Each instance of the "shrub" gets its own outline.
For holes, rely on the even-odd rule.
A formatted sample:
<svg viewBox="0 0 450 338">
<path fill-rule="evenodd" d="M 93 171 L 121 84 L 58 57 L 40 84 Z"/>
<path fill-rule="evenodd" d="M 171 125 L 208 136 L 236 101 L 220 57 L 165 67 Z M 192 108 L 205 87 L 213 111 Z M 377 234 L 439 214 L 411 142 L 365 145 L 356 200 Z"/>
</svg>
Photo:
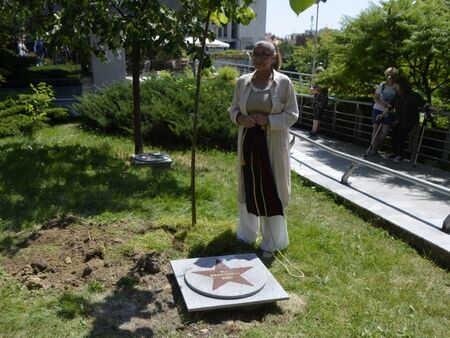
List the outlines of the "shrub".
<svg viewBox="0 0 450 338">
<path fill-rule="evenodd" d="M 187 148 L 191 146 L 191 116 L 193 112 L 195 89 L 195 80 L 190 76 L 174 76 L 164 72 L 157 78 L 152 78 L 142 83 L 141 89 L 142 131 L 144 141 L 157 145 L 168 147 Z M 227 110 L 231 102 L 234 85 L 234 81 L 227 80 L 220 76 L 215 78 L 204 78 L 202 82 L 199 107 L 198 134 L 198 146 L 206 148 L 234 149 L 236 141 L 236 129 L 229 120 Z M 89 120 L 97 126 L 109 131 L 124 133 L 129 135 L 133 135 L 133 113 L 132 90 L 130 82 L 121 82 L 102 89 L 95 93 L 83 96 L 75 108 Z"/>
<path fill-rule="evenodd" d="M 227 67 L 220 68 L 218 72 L 219 78 L 223 79 L 224 80 L 230 80 L 228 81 L 234 80 L 239 77 L 240 73 L 239 72 L 236 68 L 227 66 Z"/>
<path fill-rule="evenodd" d="M 0 103 L 0 137 L 24 134 L 32 134 L 38 129 L 43 127 L 51 120 L 56 120 L 64 117 L 68 115 L 66 109 L 58 107 L 52 107 L 51 103 L 54 99 L 54 95 L 52 87 L 44 83 L 40 83 L 36 86 L 30 85 L 32 93 L 20 94 L 15 98 L 9 98 Z"/>
</svg>

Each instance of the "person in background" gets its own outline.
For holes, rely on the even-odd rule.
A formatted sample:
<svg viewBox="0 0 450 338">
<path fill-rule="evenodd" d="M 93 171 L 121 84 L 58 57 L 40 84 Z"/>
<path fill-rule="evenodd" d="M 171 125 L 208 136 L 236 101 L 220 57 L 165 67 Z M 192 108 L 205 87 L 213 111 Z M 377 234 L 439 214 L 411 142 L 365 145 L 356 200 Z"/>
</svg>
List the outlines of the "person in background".
<svg viewBox="0 0 450 338">
<path fill-rule="evenodd" d="M 372 114 L 372 120 L 373 126 L 372 137 L 373 143 L 372 148 L 369 153 L 369 155 L 377 155 L 379 146 L 385 139 L 391 129 L 393 121 L 393 114 L 389 112 L 393 109 L 393 102 L 396 95 L 396 91 L 393 86 L 395 78 L 398 74 L 398 70 L 393 67 L 389 67 L 384 71 L 385 81 L 379 84 L 376 89 L 374 95 L 374 104 Z M 380 127 L 381 124 L 381 130 L 377 133 Z"/>
<path fill-rule="evenodd" d="M 39 39 L 38 39 L 34 42 L 34 46 L 33 48 L 38 58 L 38 61 L 37 66 L 43 66 L 44 63 L 45 49 L 43 40 Z"/>
<path fill-rule="evenodd" d="M 318 131 L 319 131 L 320 123 L 322 116 L 328 104 L 328 89 L 317 85 L 311 86 L 311 91 L 313 95 L 313 105 L 312 103 L 313 111 L 313 124 L 312 129 L 309 134 L 310 137 L 313 138 L 317 137 Z M 325 70 L 320 66 L 315 69 L 315 74 L 319 74 Z"/>
<path fill-rule="evenodd" d="M 392 133 L 392 153 L 387 157 L 392 159 L 396 162 L 400 162 L 404 159 L 403 152 L 405 139 L 413 128 L 418 124 L 421 110 L 427 110 L 436 111 L 436 108 L 430 104 L 425 102 L 421 95 L 413 91 L 410 83 L 406 77 L 400 74 L 395 80 L 394 85 L 397 95 L 393 103 L 395 111 Z"/>
<path fill-rule="evenodd" d="M 238 239 L 250 244 L 257 240 L 260 224 L 263 237 L 261 247 L 265 259 L 272 257 L 274 251 L 286 248 L 289 243 L 285 213 L 285 209 L 289 202 L 291 189 L 290 170 L 289 128 L 297 121 L 299 112 L 293 85 L 288 77 L 278 72 L 281 62 L 281 56 L 276 50 L 274 44 L 269 41 L 260 41 L 255 44 L 251 56 L 256 71 L 241 76 L 237 81 L 233 99 L 229 112 L 231 121 L 239 126 L 238 137 L 238 182 L 239 222 L 237 232 Z"/>
<path fill-rule="evenodd" d="M 24 39 L 20 38 L 18 39 L 17 48 L 17 52 L 20 58 L 21 57 L 26 57 L 29 51 L 28 50 L 25 44 Z"/>
</svg>

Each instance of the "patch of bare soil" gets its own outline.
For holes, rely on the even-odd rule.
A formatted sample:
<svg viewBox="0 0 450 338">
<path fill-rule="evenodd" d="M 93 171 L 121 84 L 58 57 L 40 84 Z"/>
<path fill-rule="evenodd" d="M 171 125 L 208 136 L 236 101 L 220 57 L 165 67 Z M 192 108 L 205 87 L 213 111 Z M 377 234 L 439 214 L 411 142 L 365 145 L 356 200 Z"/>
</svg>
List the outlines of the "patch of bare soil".
<svg viewBox="0 0 450 338">
<path fill-rule="evenodd" d="M 85 287 L 90 281 L 95 280 L 100 282 L 107 288 L 113 287 L 118 278 L 127 271 L 132 263 L 129 259 L 124 259 L 124 262 L 113 262 L 105 256 L 107 250 L 124 241 L 120 238 L 116 238 L 111 235 L 107 236 L 96 231 L 91 231 L 85 228 L 76 229 L 55 227 L 41 230 L 29 243 L 27 247 L 20 250 L 16 255 L 6 258 L 3 262 L 4 269 L 30 289 L 80 289 Z"/>
<path fill-rule="evenodd" d="M 137 252 L 127 255 L 121 255 L 117 253 L 121 245 L 134 236 L 150 229 L 140 229 L 135 233 L 111 230 L 115 225 L 95 225 L 70 227 L 77 220 L 63 219 L 69 223 L 61 225 L 61 221 L 46 225 L 30 240 L 27 247 L 23 248 L 13 256 L 5 258 L 2 262 L 3 269 L 30 289 L 39 289 L 58 294 L 63 290 L 68 289 L 79 293 L 95 280 L 104 287 L 103 297 L 92 305 L 93 310 L 89 321 L 92 325 L 90 337 L 103 336 L 126 337 L 168 336 L 193 337 L 216 336 L 238 337 L 242 331 L 263 322 L 277 324 L 288 323 L 304 311 L 305 301 L 294 294 L 289 301 L 252 308 L 225 310 L 191 314 L 187 312 L 170 266 L 169 257 L 155 252 Z"/>
</svg>

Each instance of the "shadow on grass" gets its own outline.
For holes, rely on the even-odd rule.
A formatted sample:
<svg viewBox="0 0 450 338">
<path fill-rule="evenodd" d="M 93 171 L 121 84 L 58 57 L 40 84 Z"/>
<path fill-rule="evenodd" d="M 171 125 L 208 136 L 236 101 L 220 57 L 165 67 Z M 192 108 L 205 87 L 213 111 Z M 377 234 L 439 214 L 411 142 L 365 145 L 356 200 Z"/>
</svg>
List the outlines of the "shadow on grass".
<svg viewBox="0 0 450 338">
<path fill-rule="evenodd" d="M 94 315 L 95 317 L 92 329 L 90 333 L 85 337 L 153 337 L 155 333 L 154 328 L 141 323 L 144 321 L 150 321 L 153 314 L 147 309 L 152 305 L 160 309 L 156 311 L 162 311 L 162 305 L 156 298 L 155 292 L 147 290 L 143 290 L 139 289 L 134 286 L 124 286 L 118 288 L 100 304 L 94 304 L 93 307 L 96 308 Z"/>
<path fill-rule="evenodd" d="M 252 253 L 258 251 L 258 250 L 254 244 L 248 244 L 238 240 L 236 237 L 236 233 L 231 230 L 232 229 L 227 229 L 210 241 L 206 243 L 199 243 L 193 246 L 189 252 L 188 257 L 204 257 L 211 256 L 228 255 L 244 253 Z"/>
<path fill-rule="evenodd" d="M 161 195 L 181 197 L 189 195 L 189 187 L 177 178 L 175 171 L 131 167 L 121 159 L 111 156 L 109 149 L 86 147 L 78 145 L 64 145 L 46 146 L 30 143 L 25 145 L 18 143 L 12 143 L 0 146 L 0 216 L 0 231 L 16 232 L 24 229 L 29 224 L 43 222 L 58 215 L 71 213 L 83 217 L 100 214 L 107 211 L 118 212 L 124 210 L 145 211 L 142 201 Z"/>
<path fill-rule="evenodd" d="M 57 314 L 63 319 L 71 319 L 78 317 L 93 318 L 92 328 L 86 337 L 153 337 L 155 332 L 152 326 L 155 316 L 162 312 L 167 305 L 158 296 L 159 289 L 155 291 L 151 288 L 139 286 L 139 278 L 135 271 L 139 268 L 137 263 L 127 274 L 119 279 L 113 292 L 101 301 L 97 302 L 90 300 L 84 295 L 76 295 L 70 291 L 66 291 L 59 298 L 57 302 L 58 308 Z M 174 309 L 175 304 L 171 305 Z"/>
</svg>

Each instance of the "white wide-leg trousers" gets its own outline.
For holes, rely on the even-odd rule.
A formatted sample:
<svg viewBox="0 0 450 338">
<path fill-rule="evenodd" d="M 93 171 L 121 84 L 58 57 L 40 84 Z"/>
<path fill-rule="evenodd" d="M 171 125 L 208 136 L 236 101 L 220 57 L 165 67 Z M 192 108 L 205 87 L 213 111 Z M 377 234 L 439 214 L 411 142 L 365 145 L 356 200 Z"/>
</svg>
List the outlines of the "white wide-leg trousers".
<svg viewBox="0 0 450 338">
<path fill-rule="evenodd" d="M 263 239 L 262 237 L 261 250 L 273 252 L 278 249 L 281 250 L 287 247 L 289 243 L 286 220 L 285 217 L 280 215 L 268 217 L 262 216 L 257 216 L 248 212 L 245 203 L 240 204 L 239 222 L 237 232 L 237 238 L 247 243 L 251 243 L 255 242 L 258 236 L 260 222 Z"/>
</svg>

